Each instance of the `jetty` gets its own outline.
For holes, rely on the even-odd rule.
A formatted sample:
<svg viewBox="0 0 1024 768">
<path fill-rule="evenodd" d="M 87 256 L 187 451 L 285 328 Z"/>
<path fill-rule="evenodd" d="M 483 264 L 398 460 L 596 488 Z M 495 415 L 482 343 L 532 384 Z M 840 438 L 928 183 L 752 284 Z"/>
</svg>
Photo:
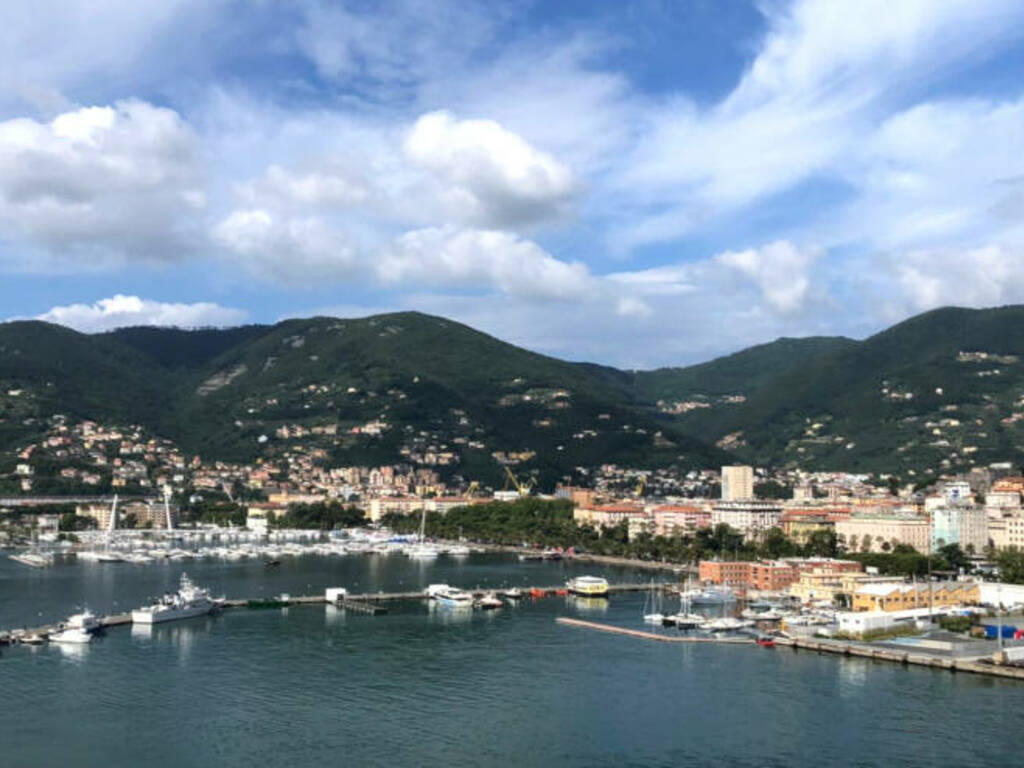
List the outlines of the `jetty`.
<svg viewBox="0 0 1024 768">
<path fill-rule="evenodd" d="M 1024 667 L 993 663 L 988 657 L 956 658 L 879 647 L 868 643 L 849 642 L 814 638 L 799 638 L 782 635 L 771 635 L 776 646 L 791 648 L 794 652 L 803 650 L 849 657 L 858 657 L 876 661 L 896 663 L 905 666 L 917 666 L 943 670 L 954 673 L 961 672 L 1024 681 Z M 556 617 L 557 624 L 665 643 L 709 643 L 755 645 L 753 637 L 715 637 L 662 634 L 566 617 Z"/>
<path fill-rule="evenodd" d="M 742 644 L 747 645 L 754 644 L 754 637 L 725 636 L 721 637 L 657 633 L 631 629 L 619 626 L 565 617 L 556 617 L 556 623 L 567 626 L 582 628 L 608 633 L 622 635 L 660 642 L 673 643 L 699 643 Z"/>
</svg>

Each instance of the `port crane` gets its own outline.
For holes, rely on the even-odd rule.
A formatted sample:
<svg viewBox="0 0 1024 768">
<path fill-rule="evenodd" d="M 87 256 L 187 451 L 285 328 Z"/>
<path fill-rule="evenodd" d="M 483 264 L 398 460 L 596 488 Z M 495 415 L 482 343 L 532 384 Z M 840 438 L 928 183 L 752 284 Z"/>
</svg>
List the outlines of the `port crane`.
<svg viewBox="0 0 1024 768">
<path fill-rule="evenodd" d="M 509 483 L 514 487 L 521 497 L 525 497 L 529 496 L 532 490 L 534 481 L 531 479 L 522 484 L 512 472 L 507 465 L 503 465 L 507 480 L 506 485 L 507 490 Z"/>
</svg>

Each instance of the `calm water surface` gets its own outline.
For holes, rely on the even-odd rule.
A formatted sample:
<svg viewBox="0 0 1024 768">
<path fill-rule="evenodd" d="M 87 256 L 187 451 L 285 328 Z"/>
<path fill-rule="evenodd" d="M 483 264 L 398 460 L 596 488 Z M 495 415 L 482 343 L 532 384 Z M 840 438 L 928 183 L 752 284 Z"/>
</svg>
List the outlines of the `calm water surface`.
<svg viewBox="0 0 1024 768">
<path fill-rule="evenodd" d="M 0 719 L 0 766 L 145 766 L 362 765 L 776 766 L 1003 765 L 1017 760 L 1024 717 L 1024 685 L 861 660 L 742 646 L 661 644 L 558 626 L 555 616 L 575 616 L 640 628 L 643 595 L 615 596 L 604 606 L 552 598 L 490 613 L 453 614 L 413 604 L 395 606 L 387 616 L 347 615 L 325 605 L 273 610 L 241 610 L 152 628 L 115 628 L 86 649 L 9 647 L 0 658 L 0 685 L 6 709 Z M 442 581 L 465 587 L 559 583 L 577 572 L 563 564 L 522 563 L 503 556 L 479 555 L 460 563 L 443 557 L 431 565 L 394 557 L 299 558 L 268 572 L 259 563 L 64 564 L 40 571 L 0 558 L 0 628 L 60 619 L 85 602 L 98 613 L 125 610 L 176 584 L 183 569 L 199 583 L 231 597 L 319 592 L 327 585 L 363 590 L 409 590 Z M 645 578 L 627 569 L 585 569 L 619 581 Z"/>
</svg>

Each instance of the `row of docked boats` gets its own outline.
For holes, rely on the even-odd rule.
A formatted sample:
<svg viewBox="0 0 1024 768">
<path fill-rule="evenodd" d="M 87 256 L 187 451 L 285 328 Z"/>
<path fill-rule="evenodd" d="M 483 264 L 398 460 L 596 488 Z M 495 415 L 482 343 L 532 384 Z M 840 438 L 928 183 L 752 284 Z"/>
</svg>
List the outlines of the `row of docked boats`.
<svg viewBox="0 0 1024 768">
<path fill-rule="evenodd" d="M 444 584 L 431 584 L 424 591 L 428 598 L 439 606 L 450 609 L 463 609 L 494 610 L 502 607 L 505 601 L 515 602 L 524 598 L 526 594 L 517 587 L 486 592 L 477 596 L 472 592 Z"/>
</svg>

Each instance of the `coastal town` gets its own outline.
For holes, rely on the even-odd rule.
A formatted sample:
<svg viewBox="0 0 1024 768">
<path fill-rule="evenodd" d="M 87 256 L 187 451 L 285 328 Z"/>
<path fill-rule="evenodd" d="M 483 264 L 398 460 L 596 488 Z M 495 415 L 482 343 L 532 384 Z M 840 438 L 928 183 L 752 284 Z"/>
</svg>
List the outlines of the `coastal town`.
<svg viewBox="0 0 1024 768">
<path fill-rule="evenodd" d="M 787 634 L 820 637 L 825 616 L 834 635 L 864 637 L 901 631 L 923 620 L 975 617 L 965 627 L 980 627 L 980 617 L 992 612 L 1024 609 L 1024 586 L 1016 584 L 1022 573 L 1000 573 L 1000 557 L 1017 553 L 1024 542 L 1024 478 L 1007 462 L 941 478 L 927 487 L 900 487 L 894 478 L 835 472 L 773 472 L 741 464 L 684 473 L 603 466 L 584 469 L 591 486 L 561 484 L 544 494 L 510 464 L 502 464 L 505 486 L 497 489 L 458 475 L 445 478 L 435 469 L 406 465 L 332 467 L 321 452 L 292 442 L 275 459 L 248 464 L 205 462 L 136 427 L 115 427 L 54 417 L 48 437 L 19 450 L 0 505 L 0 537 L 9 544 L 27 546 L 34 553 L 47 546 L 89 554 L 99 541 L 133 530 L 136 542 L 150 535 L 182 535 L 236 530 L 245 543 L 287 539 L 289 527 L 311 528 L 299 538 L 311 545 L 332 533 L 321 518 L 299 524 L 291 513 L 297 508 L 346 508 L 348 524 L 415 530 L 421 520 L 442 521 L 455 509 L 462 521 L 485 520 L 493 509 L 525 499 L 568 506 L 576 535 L 571 540 L 542 542 L 568 554 L 583 554 L 583 533 L 599 544 L 618 538 L 620 546 L 595 550 L 590 557 L 612 552 L 641 565 L 677 566 L 699 585 L 726 590 L 741 601 L 776 600 L 779 606 L 802 606 L 818 619 L 800 621 L 788 612 Z M 694 542 L 702 539 L 720 542 L 675 559 L 651 544 L 659 542 Z M 226 528 L 209 520 L 210 508 L 231 508 Z M 490 540 L 471 525 L 469 534 L 478 545 L 509 544 Z M 912 568 L 893 567 L 901 556 L 918 556 Z M 525 532 L 517 547 L 541 546 Z M 137 563 L 152 559 L 137 550 Z"/>
</svg>

